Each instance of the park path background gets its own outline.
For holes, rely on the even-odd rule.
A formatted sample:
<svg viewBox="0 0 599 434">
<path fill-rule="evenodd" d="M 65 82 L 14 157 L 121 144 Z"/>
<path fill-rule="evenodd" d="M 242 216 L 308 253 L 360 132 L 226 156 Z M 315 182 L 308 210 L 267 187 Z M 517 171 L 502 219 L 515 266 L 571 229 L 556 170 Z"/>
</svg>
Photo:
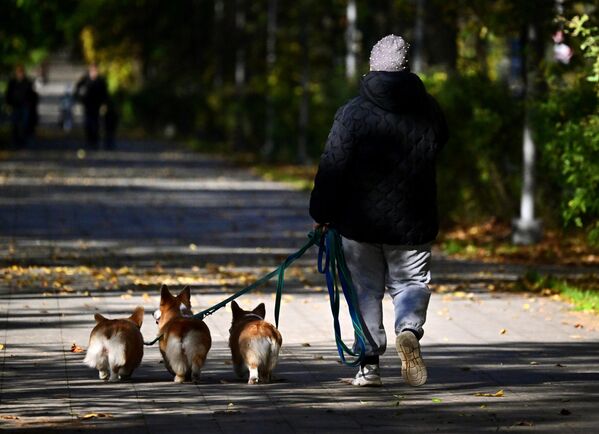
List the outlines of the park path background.
<svg viewBox="0 0 599 434">
<path fill-rule="evenodd" d="M 308 194 L 283 184 L 263 180 L 216 157 L 205 156 L 158 143 L 122 143 L 118 151 L 87 153 L 68 143 L 39 142 L 32 150 L 0 154 L 0 163 L 0 365 L 0 429 L 19 432 L 66 432 L 92 429 L 96 432 L 309 432 L 450 432 L 485 431 L 594 432 L 599 424 L 599 328 L 596 317 L 574 312 L 563 301 L 522 294 L 505 294 L 492 291 L 494 280 L 516 278 L 527 270 L 523 266 L 454 261 L 436 253 L 434 267 L 435 288 L 422 345 L 429 370 L 429 383 L 420 388 L 409 388 L 401 380 L 399 359 L 391 347 L 382 359 L 383 389 L 355 389 L 339 380 L 353 375 L 355 370 L 339 365 L 335 349 L 330 314 L 322 277 L 315 272 L 315 251 L 309 252 L 289 274 L 288 288 L 283 300 L 280 329 L 285 341 L 274 384 L 249 386 L 237 380 L 231 369 L 227 344 L 230 312 L 225 308 L 207 319 L 214 341 L 200 385 L 174 384 L 161 363 L 158 348 L 146 348 L 144 359 L 132 382 L 112 384 L 99 381 L 96 372 L 82 365 L 84 352 L 71 352 L 73 343 L 85 350 L 95 311 L 111 317 L 126 316 L 137 304 L 145 307 L 144 337 L 152 338 L 157 330 L 150 313 L 158 306 L 158 286 L 165 281 L 176 289 L 191 283 L 194 307 L 198 310 L 213 304 L 271 268 L 303 243 L 312 224 L 307 213 Z M 248 309 L 263 301 L 272 320 L 273 284 L 240 299 Z M 392 337 L 392 304 L 385 299 L 385 320 L 388 336 Z M 552 273 L 577 273 L 588 269 L 546 267 Z M 345 315 L 342 324 L 349 340 L 349 323 Z"/>
</svg>

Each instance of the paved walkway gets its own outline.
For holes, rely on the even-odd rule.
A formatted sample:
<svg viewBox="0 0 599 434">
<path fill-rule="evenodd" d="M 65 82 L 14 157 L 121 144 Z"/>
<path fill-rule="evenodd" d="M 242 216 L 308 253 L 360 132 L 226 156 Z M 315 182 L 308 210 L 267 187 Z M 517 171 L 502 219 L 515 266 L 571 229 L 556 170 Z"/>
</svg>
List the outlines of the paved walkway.
<svg viewBox="0 0 599 434">
<path fill-rule="evenodd" d="M 32 151 L 12 154 L 0 162 L 0 401 L 0 429 L 19 432 L 77 432 L 88 429 L 98 432 L 274 432 L 453 432 L 480 431 L 594 432 L 599 424 L 599 327 L 595 317 L 574 312 L 560 300 L 491 292 L 488 285 L 498 279 L 515 279 L 525 268 L 451 261 L 438 255 L 434 267 L 437 290 L 431 303 L 422 350 L 429 366 L 429 383 L 420 388 L 410 388 L 401 381 L 399 359 L 390 349 L 382 359 L 383 389 L 355 389 L 339 381 L 355 372 L 338 364 L 323 281 L 313 268 L 315 252 L 308 254 L 289 274 L 288 293 L 284 296 L 280 329 L 285 343 L 273 385 L 249 386 L 236 380 L 230 365 L 227 343 L 231 312 L 223 309 L 207 319 L 214 341 L 200 385 L 171 383 L 156 347 L 148 348 L 132 382 L 115 384 L 99 382 L 96 373 L 82 364 L 84 353 L 70 352 L 73 343 L 85 348 L 96 310 L 110 317 L 126 316 L 137 304 L 147 308 L 142 332 L 148 339 L 157 333 L 150 314 L 158 305 L 158 285 L 164 281 L 176 288 L 191 283 L 194 307 L 201 310 L 266 271 L 303 242 L 311 224 L 306 212 L 307 194 L 276 183 L 266 182 L 216 159 L 169 148 L 131 144 L 117 152 L 79 153 L 74 149 Z M 272 319 L 273 285 L 240 299 L 247 308 L 265 301 Z M 385 300 L 385 326 L 392 336 L 392 305 Z M 344 330 L 349 339 L 349 322 L 343 317 Z M 503 397 L 481 396 L 502 390 Z"/>
</svg>

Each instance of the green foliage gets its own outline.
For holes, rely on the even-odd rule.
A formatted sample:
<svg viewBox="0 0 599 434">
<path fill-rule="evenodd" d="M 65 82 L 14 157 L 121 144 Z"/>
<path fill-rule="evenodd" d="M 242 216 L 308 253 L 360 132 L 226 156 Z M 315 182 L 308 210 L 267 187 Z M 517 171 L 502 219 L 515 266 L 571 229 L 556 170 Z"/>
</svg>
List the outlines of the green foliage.
<svg viewBox="0 0 599 434">
<path fill-rule="evenodd" d="M 565 298 L 574 305 L 575 310 L 594 312 L 599 314 L 599 287 L 595 278 L 592 276 L 575 279 L 556 278 L 556 277 L 539 273 L 537 270 L 529 270 L 522 279 L 518 281 L 517 289 L 533 292 L 540 293 L 544 295 L 557 294 Z"/>
<path fill-rule="evenodd" d="M 519 172 L 515 170 L 520 156 L 520 138 L 522 126 L 522 111 L 521 104 L 513 99 L 504 83 L 491 81 L 478 75 L 458 75 L 448 76 L 442 72 L 423 77 L 428 89 L 439 101 L 445 113 L 450 131 L 450 140 L 441 154 L 438 166 L 438 184 L 441 215 L 451 221 L 463 223 L 477 221 L 483 216 L 494 215 L 507 219 L 512 216 L 518 193 L 517 176 Z"/>
<path fill-rule="evenodd" d="M 589 58 L 592 64 L 591 67 L 591 73 L 587 76 L 587 80 L 596 83 L 596 88 L 599 95 L 599 28 L 589 24 L 589 16 L 585 14 L 581 16 L 574 16 L 567 24 L 571 32 L 572 36 L 581 38 L 582 39 L 580 47 L 583 52 L 585 57 Z"/>
<path fill-rule="evenodd" d="M 573 35 L 580 35 L 582 39 L 580 45 L 585 54 L 594 53 L 595 61 L 581 72 L 569 76 L 559 71 L 553 71 L 548 81 L 550 87 L 546 100 L 538 102 L 533 113 L 537 132 L 537 140 L 541 147 L 540 160 L 547 199 L 561 209 L 561 218 L 565 226 L 573 226 L 585 229 L 591 242 L 599 246 L 599 116 L 597 106 L 598 85 L 595 80 L 599 64 L 596 58 L 599 52 L 598 38 L 599 32 L 597 27 L 583 27 L 589 18 L 584 16 L 580 18 L 576 17 L 568 23 L 573 30 Z M 589 79 L 586 84 L 582 79 L 585 75 Z"/>
<path fill-rule="evenodd" d="M 66 0 L 58 2 L 52 1 L 20 0 L 5 0 L 0 2 L 0 72 L 9 72 L 15 64 L 20 63 L 28 65 L 35 65 L 42 61 L 49 51 L 56 48 L 65 43 L 65 35 L 64 31 L 75 7 L 77 0 Z"/>
</svg>

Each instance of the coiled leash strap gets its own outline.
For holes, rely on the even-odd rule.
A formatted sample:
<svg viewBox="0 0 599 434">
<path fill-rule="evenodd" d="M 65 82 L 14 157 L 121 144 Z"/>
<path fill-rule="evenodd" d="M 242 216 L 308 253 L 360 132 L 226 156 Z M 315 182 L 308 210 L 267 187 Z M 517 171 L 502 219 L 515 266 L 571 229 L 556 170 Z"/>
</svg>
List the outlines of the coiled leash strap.
<svg viewBox="0 0 599 434">
<path fill-rule="evenodd" d="M 263 285 L 274 277 L 278 276 L 277 282 L 274 313 L 277 329 L 279 322 L 280 308 L 284 286 L 285 271 L 311 247 L 315 245 L 319 245 L 318 260 L 318 271 L 325 275 L 330 301 L 336 343 L 339 355 L 343 364 L 350 366 L 358 366 L 365 356 L 366 341 L 376 350 L 377 347 L 369 333 L 359 312 L 356 293 L 343 253 L 340 234 L 333 228 L 324 229 L 318 228 L 308 234 L 308 241 L 299 249 L 290 255 L 275 269 L 253 283 L 220 302 L 192 316 L 202 320 L 237 298 Z M 346 301 L 354 330 L 358 353 L 353 351 L 342 341 L 339 319 L 340 297 L 340 286 Z M 145 345 L 153 345 L 163 336 L 159 336 L 150 342 L 144 342 Z M 356 357 L 355 361 L 348 361 L 345 356 Z"/>
<path fill-rule="evenodd" d="M 378 348 L 367 329 L 358 308 L 357 296 L 343 252 L 341 237 L 335 229 L 330 228 L 322 235 L 318 256 L 318 271 L 325 275 L 329 296 L 335 334 L 335 338 L 339 356 L 343 364 L 350 366 L 356 366 L 360 364 L 365 356 L 367 341 L 374 349 Z M 355 336 L 355 347 L 359 352 L 351 350 L 344 342 L 341 335 L 341 329 L 339 321 L 340 293 L 340 287 L 347 304 Z M 346 355 L 357 358 L 351 362 L 346 360 Z"/>
</svg>

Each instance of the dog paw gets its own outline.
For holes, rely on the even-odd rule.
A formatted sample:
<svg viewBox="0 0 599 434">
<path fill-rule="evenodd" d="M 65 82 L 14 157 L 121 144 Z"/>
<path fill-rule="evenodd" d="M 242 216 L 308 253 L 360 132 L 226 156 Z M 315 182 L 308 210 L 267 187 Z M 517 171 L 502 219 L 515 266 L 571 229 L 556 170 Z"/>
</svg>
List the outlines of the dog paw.
<svg viewBox="0 0 599 434">
<path fill-rule="evenodd" d="M 102 380 L 107 381 L 110 375 L 108 371 L 99 371 L 99 379 Z"/>
<path fill-rule="evenodd" d="M 185 381 L 185 376 L 183 375 L 176 375 L 174 379 L 174 382 L 177 383 L 184 383 Z"/>
<path fill-rule="evenodd" d="M 248 381 L 248 384 L 252 385 L 253 384 L 259 384 L 259 378 L 257 377 L 250 377 Z"/>
</svg>

